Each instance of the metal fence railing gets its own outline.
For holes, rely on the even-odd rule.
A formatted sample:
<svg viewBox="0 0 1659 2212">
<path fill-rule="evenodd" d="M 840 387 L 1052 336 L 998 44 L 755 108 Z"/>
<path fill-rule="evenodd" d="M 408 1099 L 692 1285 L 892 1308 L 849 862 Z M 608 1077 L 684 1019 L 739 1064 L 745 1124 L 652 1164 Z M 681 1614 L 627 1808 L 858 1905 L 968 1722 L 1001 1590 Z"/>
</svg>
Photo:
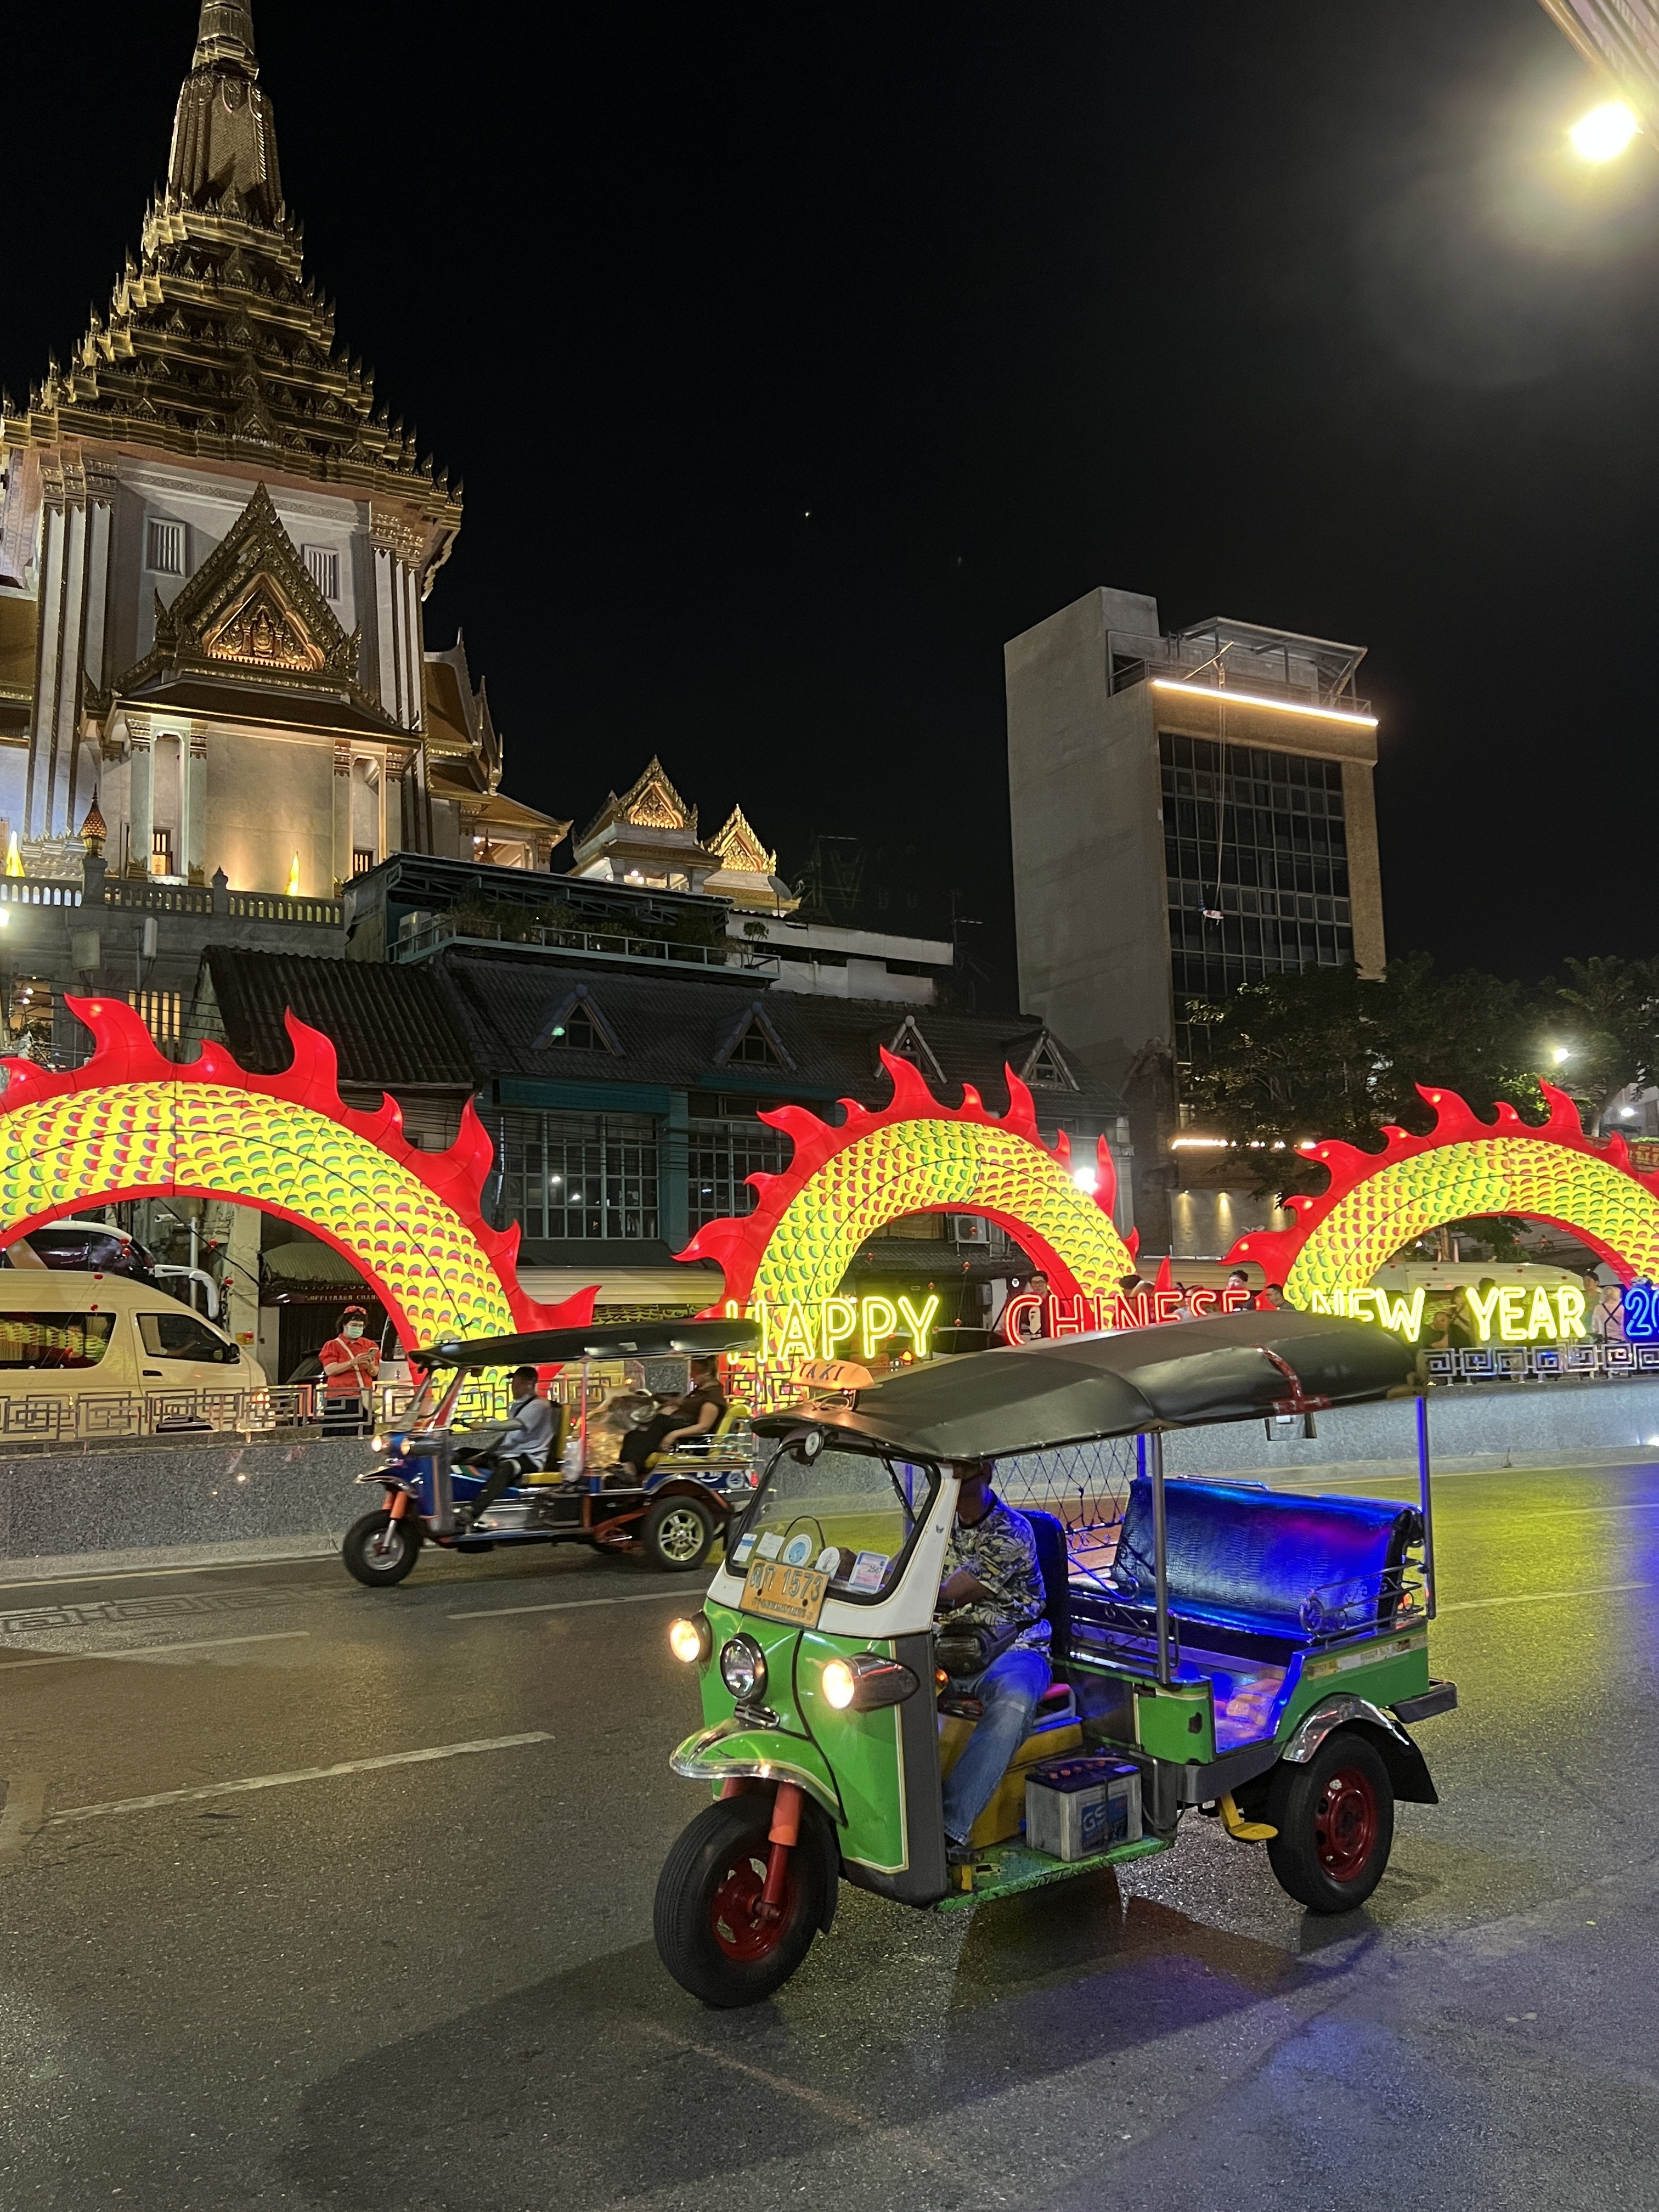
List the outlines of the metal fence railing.
<svg viewBox="0 0 1659 2212">
<path fill-rule="evenodd" d="M 220 1434 L 249 1436 L 298 1431 L 325 1434 L 370 1434 L 398 1425 L 413 1399 L 413 1385 L 402 1383 L 378 1387 L 360 1401 L 329 1403 L 320 1384 L 273 1385 L 252 1390 L 173 1389 L 145 1392 L 59 1394 L 0 1393 L 0 1454 L 9 1443 L 19 1445 Z M 459 1425 L 470 1425 L 506 1417 L 507 1385 L 482 1377 L 462 1392 L 456 1411 Z M 574 1402 L 581 1386 L 577 1382 L 549 1394 Z M 593 1386 L 590 1396 L 602 1395 L 602 1386 Z"/>
</svg>

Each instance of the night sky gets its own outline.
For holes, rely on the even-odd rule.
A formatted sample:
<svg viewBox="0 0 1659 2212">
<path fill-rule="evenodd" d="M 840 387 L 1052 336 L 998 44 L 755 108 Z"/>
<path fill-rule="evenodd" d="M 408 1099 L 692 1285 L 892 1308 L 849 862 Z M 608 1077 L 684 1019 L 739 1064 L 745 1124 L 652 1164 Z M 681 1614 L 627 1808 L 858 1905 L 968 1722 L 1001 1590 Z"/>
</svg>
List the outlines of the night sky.
<svg viewBox="0 0 1659 2212">
<path fill-rule="evenodd" d="M 916 840 L 946 858 L 989 965 L 1012 969 L 1000 649 L 1006 638 L 1101 582 L 1156 593 L 1166 628 L 1218 612 L 1369 645 L 1362 680 L 1382 718 L 1378 787 L 1390 949 L 1534 975 L 1574 951 L 1658 950 L 1643 892 L 1659 811 L 1652 556 L 1659 445 L 1659 151 L 1589 172 L 1565 154 L 1565 126 L 1602 93 L 1533 0 L 1005 0 L 999 5 L 718 4 L 444 11 L 252 0 L 289 201 L 306 222 L 307 258 L 387 401 L 466 484 L 466 526 L 428 610 L 429 644 L 462 626 L 507 743 L 509 789 L 580 823 L 655 751 L 712 828 L 737 798 L 790 865 L 816 829 Z M 101 308 L 166 150 L 196 26 L 192 0 L 84 1 L 8 20 L 0 376 L 20 394 Z"/>
</svg>

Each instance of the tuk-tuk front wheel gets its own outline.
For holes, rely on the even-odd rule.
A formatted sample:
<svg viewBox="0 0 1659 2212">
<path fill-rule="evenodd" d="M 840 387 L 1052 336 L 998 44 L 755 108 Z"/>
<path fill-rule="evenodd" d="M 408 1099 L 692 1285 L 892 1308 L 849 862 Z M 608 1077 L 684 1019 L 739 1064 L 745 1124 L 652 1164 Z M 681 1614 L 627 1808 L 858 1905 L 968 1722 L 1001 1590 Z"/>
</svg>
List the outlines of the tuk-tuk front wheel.
<svg viewBox="0 0 1659 2212">
<path fill-rule="evenodd" d="M 805 1819 L 790 1854 L 779 1911 L 769 1918 L 762 1907 L 769 1857 L 773 1801 L 770 1791 L 721 1799 L 701 1812 L 681 1833 L 664 1866 L 654 1899 L 653 1931 L 659 1954 L 671 1975 L 690 1993 L 711 2007 L 732 2008 L 763 2001 L 783 1984 L 799 1966 L 823 1917 L 823 1888 L 826 1877 L 817 1822 Z"/>
<path fill-rule="evenodd" d="M 421 1540 L 420 1523 L 411 1508 L 394 1522 L 388 1510 L 382 1507 L 362 1516 L 350 1527 L 342 1542 L 342 1557 L 348 1571 L 362 1583 L 372 1587 L 392 1586 L 406 1577 L 416 1564 Z"/>
<path fill-rule="evenodd" d="M 1306 1765 L 1281 1764 L 1274 1771 L 1265 1815 L 1279 1832 L 1266 1845 L 1274 1875 L 1288 1893 L 1312 1911 L 1336 1915 L 1356 1909 L 1371 1894 L 1387 1868 L 1394 1836 L 1394 1791 L 1386 1763 L 1376 1746 L 1358 1729 L 1333 1730 Z"/>
<path fill-rule="evenodd" d="M 646 1555 L 653 1565 L 672 1571 L 690 1571 L 705 1564 L 721 1522 L 714 1505 L 702 1498 L 678 1492 L 658 1498 L 647 1510 L 641 1529 L 641 1541 Z"/>
</svg>

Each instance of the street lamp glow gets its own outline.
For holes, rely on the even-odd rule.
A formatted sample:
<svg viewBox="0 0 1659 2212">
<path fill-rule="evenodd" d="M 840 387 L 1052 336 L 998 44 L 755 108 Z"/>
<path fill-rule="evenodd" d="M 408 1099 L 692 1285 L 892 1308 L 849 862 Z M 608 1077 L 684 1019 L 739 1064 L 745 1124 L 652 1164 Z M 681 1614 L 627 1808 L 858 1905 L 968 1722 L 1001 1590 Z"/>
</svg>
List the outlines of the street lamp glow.
<svg viewBox="0 0 1659 2212">
<path fill-rule="evenodd" d="M 1621 155 L 1639 131 L 1639 122 L 1632 109 L 1621 100 L 1605 102 L 1590 110 L 1572 126 L 1568 135 L 1575 151 L 1583 161 L 1601 164 Z"/>
<path fill-rule="evenodd" d="M 1559 1067 L 1565 1065 L 1571 1056 L 1570 1048 L 1564 1047 L 1556 1047 L 1552 1053 L 1553 1064 Z"/>
</svg>

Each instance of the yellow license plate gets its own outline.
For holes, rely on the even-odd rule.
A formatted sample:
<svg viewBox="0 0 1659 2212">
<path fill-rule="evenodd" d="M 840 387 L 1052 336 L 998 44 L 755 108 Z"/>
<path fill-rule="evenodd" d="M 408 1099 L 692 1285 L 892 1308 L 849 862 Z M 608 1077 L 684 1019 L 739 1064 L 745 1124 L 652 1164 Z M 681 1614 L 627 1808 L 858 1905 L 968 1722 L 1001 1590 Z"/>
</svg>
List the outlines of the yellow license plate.
<svg viewBox="0 0 1659 2212">
<path fill-rule="evenodd" d="M 759 1617 L 807 1629 L 817 1626 L 829 1584 L 829 1575 L 815 1568 L 791 1565 L 777 1561 L 757 1558 L 749 1565 L 739 1610 Z"/>
</svg>

